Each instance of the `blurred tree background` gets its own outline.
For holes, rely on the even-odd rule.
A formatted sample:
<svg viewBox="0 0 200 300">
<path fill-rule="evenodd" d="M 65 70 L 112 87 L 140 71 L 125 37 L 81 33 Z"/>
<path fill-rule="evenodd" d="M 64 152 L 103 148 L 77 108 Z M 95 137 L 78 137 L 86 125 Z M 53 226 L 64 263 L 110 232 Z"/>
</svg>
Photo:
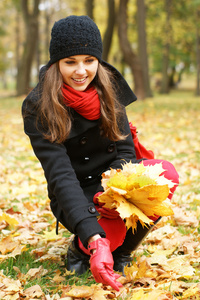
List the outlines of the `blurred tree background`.
<svg viewBox="0 0 200 300">
<path fill-rule="evenodd" d="M 102 34 L 104 47 L 103 58 L 120 70 L 132 87 L 139 99 L 151 98 L 156 93 L 168 93 L 182 82 L 183 75 L 187 77 L 188 81 L 192 81 L 192 86 L 196 95 L 200 95 L 200 0 L 187 1 L 183 0 L 88 0 L 80 1 L 58 0 L 1 0 L 0 7 L 0 90 L 13 90 L 17 96 L 26 94 L 34 87 L 38 80 L 39 68 L 48 62 L 49 56 L 48 52 L 51 28 L 55 21 L 72 14 L 78 15 L 87 14 L 96 22 Z"/>
</svg>

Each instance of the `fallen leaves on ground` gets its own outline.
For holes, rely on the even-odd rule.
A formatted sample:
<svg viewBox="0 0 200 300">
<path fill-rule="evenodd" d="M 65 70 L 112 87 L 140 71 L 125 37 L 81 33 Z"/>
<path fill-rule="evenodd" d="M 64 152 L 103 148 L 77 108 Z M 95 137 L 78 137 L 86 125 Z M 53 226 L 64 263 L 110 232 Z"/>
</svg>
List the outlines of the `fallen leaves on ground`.
<svg viewBox="0 0 200 300">
<path fill-rule="evenodd" d="M 199 155 L 200 135 L 200 126 L 199 99 L 195 97 L 186 97 L 184 93 L 176 99 L 176 94 L 172 97 L 163 97 L 158 100 L 146 100 L 145 105 L 140 102 L 135 104 L 133 109 L 138 107 L 139 112 L 128 110 L 130 121 L 137 126 L 139 139 L 147 148 L 154 150 L 156 158 L 169 160 L 174 164 L 180 176 L 180 185 L 175 194 L 172 201 L 174 215 L 170 217 L 164 216 L 133 254 L 133 265 L 125 270 L 126 277 L 122 276 L 119 279 L 123 286 L 118 293 L 110 287 L 95 283 L 90 272 L 83 284 L 75 274 L 67 272 L 64 264 L 68 245 L 71 238 L 66 229 L 60 226 L 59 235 L 55 234 L 55 220 L 50 209 L 46 189 L 46 182 L 40 165 L 33 153 L 28 138 L 24 135 L 20 109 L 21 99 L 15 98 L 15 106 L 4 107 L 1 103 L 0 118 L 0 227 L 0 265 L 10 260 L 10 265 L 0 271 L 0 299 L 11 300 L 25 299 L 62 300 L 84 299 L 91 300 L 116 299 L 143 300 L 200 299 L 200 285 L 199 281 L 200 269 L 200 240 L 199 236 L 200 228 L 199 224 L 200 214 L 200 159 Z M 29 251 L 35 266 L 31 268 L 28 263 L 22 268 L 15 263 L 24 259 Z M 56 264 L 56 269 L 52 269 L 53 264 Z"/>
</svg>

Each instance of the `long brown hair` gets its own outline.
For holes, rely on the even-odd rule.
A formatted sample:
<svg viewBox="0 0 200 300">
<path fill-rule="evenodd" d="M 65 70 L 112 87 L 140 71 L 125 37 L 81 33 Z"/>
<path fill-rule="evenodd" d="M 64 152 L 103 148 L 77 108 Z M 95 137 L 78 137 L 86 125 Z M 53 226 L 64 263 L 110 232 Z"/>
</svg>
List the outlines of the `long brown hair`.
<svg viewBox="0 0 200 300">
<path fill-rule="evenodd" d="M 62 76 L 59 70 L 59 63 L 55 62 L 46 72 L 43 85 L 42 95 L 40 99 L 40 115 L 43 125 L 47 124 L 48 131 L 44 133 L 44 137 L 52 142 L 61 143 L 65 141 L 69 134 L 72 126 L 72 116 L 70 115 L 70 111 L 63 102 L 62 89 L 63 81 Z M 97 73 L 93 83 L 98 93 L 101 105 L 101 131 L 103 135 L 113 141 L 123 140 L 125 137 L 120 131 L 118 125 L 120 118 L 121 111 L 119 102 L 117 100 L 113 83 L 112 83 L 114 79 L 112 73 L 106 68 L 99 63 Z"/>
</svg>

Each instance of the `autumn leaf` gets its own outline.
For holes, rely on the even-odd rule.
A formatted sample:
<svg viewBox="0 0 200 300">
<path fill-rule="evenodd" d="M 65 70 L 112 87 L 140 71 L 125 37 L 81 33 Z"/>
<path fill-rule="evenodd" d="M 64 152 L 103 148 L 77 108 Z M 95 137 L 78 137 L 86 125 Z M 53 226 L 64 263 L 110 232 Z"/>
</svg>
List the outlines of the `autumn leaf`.
<svg viewBox="0 0 200 300">
<path fill-rule="evenodd" d="M 3 255 L 7 253 L 11 252 L 19 245 L 19 241 L 17 241 L 17 242 L 13 240 L 11 236 L 9 236 L 4 238 L 3 238 L 0 243 L 0 251 Z"/>
<path fill-rule="evenodd" d="M 131 296 L 130 300 L 153 300 L 157 299 L 162 300 L 162 299 L 164 300 L 173 299 L 170 297 L 169 299 L 167 296 L 168 293 L 165 292 L 160 290 L 155 290 L 151 292 L 147 292 L 146 294 L 143 289 L 139 289 L 141 290 L 134 292 L 132 298 Z M 160 298 L 162 297 L 160 296 L 166 296 L 164 297 Z"/>
<path fill-rule="evenodd" d="M 116 172 L 114 176 L 110 178 L 107 182 L 107 187 L 111 187 L 111 186 L 126 190 L 128 182 L 128 178 L 125 175 L 120 172 Z"/>
<path fill-rule="evenodd" d="M 65 281 L 65 277 L 64 276 L 60 276 L 61 272 L 62 271 L 58 270 L 57 269 L 56 274 L 53 278 L 52 280 L 57 283 L 61 283 L 61 282 Z"/>
<path fill-rule="evenodd" d="M 33 268 L 29 269 L 29 270 L 26 274 L 26 278 L 29 280 L 34 280 L 36 278 L 41 278 L 39 277 L 43 276 L 48 273 L 48 270 L 46 270 L 42 267 L 44 266 L 40 266 L 39 268 Z"/>
<path fill-rule="evenodd" d="M 109 291 L 104 291 L 100 286 L 96 285 L 91 285 L 90 287 L 88 286 L 73 286 L 71 290 L 64 295 L 68 296 L 76 298 L 89 298 L 93 300 L 104 300 L 106 299 L 105 296 L 111 294 L 111 292 Z"/>
<path fill-rule="evenodd" d="M 44 231 L 42 235 L 42 238 L 45 240 L 50 241 L 54 241 L 61 238 L 61 235 L 57 235 L 55 229 L 51 230 L 53 231 Z"/>
<path fill-rule="evenodd" d="M 34 298 L 40 299 L 40 298 L 45 296 L 45 295 L 42 290 L 40 286 L 38 285 L 33 285 L 35 286 L 31 286 L 31 287 L 24 290 L 24 294 L 26 298 L 27 297 L 29 299 L 36 299 Z"/>
<path fill-rule="evenodd" d="M 191 297 L 196 295 L 197 297 L 198 293 L 200 296 L 200 290 L 198 286 L 196 285 L 198 284 L 195 284 L 188 289 L 189 290 L 184 291 L 182 295 L 182 299 L 189 299 Z"/>
<path fill-rule="evenodd" d="M 113 170 L 106 172 L 102 175 L 103 186 L 105 191 L 99 197 L 99 202 L 104 203 L 104 208 L 116 208 L 122 218 L 126 220 L 126 226 L 135 230 L 137 226 L 137 221 L 139 221 L 143 226 L 153 224 L 149 216 L 153 216 L 157 215 L 162 216 L 168 216 L 173 214 L 173 211 L 169 204 L 166 200 L 169 194 L 169 186 L 173 186 L 170 180 L 165 179 L 162 185 L 158 184 L 159 180 L 158 177 L 164 170 L 161 163 L 146 167 L 142 164 L 144 163 L 138 164 L 127 163 L 122 166 L 122 170 Z M 169 182 L 169 185 L 165 184 Z"/>
<path fill-rule="evenodd" d="M 7 222 L 10 228 L 14 228 L 15 226 L 19 224 L 19 222 L 13 217 L 12 217 L 8 214 L 6 213 L 2 213 L 4 214 L 0 215 L 0 222 L 5 221 Z"/>
</svg>

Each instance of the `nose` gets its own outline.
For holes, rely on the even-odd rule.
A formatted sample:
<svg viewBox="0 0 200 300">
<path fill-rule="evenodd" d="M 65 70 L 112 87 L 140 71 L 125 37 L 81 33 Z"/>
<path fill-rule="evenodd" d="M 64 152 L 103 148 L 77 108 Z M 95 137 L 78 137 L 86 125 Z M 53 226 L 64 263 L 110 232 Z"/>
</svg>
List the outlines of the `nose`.
<svg viewBox="0 0 200 300">
<path fill-rule="evenodd" d="M 75 70 L 76 74 L 80 75 L 84 75 L 86 73 L 85 66 L 83 63 L 79 63 L 77 66 L 76 71 Z"/>
</svg>

